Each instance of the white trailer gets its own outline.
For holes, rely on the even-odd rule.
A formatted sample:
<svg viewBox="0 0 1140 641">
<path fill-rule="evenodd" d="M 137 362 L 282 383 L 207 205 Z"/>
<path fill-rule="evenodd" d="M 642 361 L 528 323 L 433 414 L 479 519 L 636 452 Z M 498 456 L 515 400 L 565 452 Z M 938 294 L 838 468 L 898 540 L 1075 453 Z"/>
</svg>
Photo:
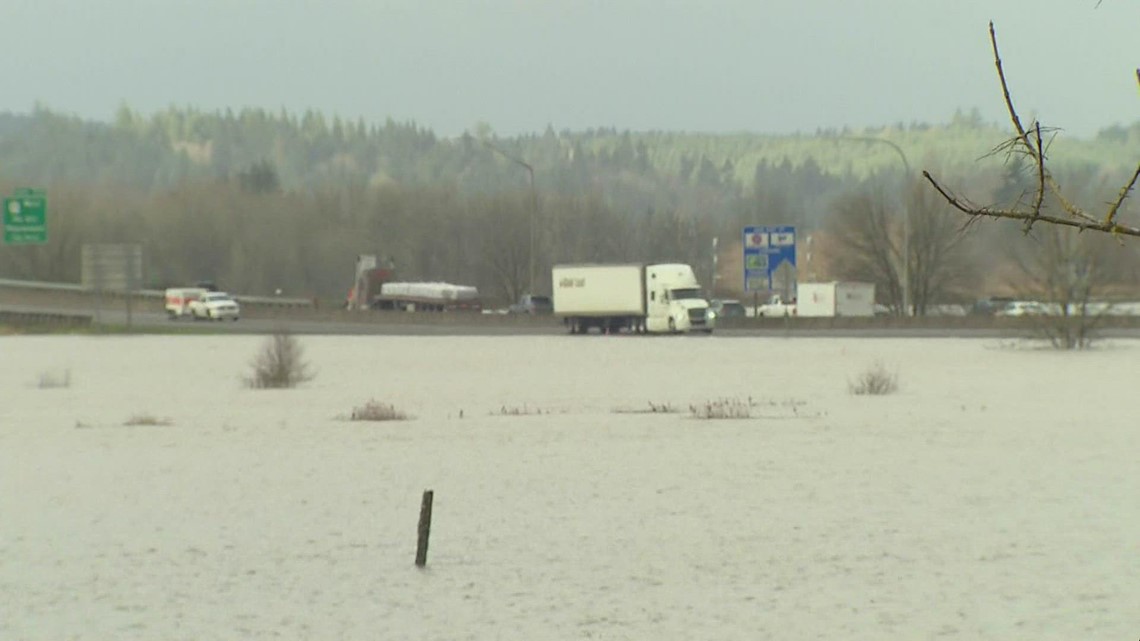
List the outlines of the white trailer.
<svg viewBox="0 0 1140 641">
<path fill-rule="evenodd" d="M 552 271 L 553 313 L 562 319 L 573 334 L 586 333 L 594 327 L 605 334 L 619 331 L 665 333 L 696 331 L 711 332 L 715 325 L 715 316 L 700 293 L 700 286 L 690 265 L 681 264 L 582 264 L 555 266 Z"/>
<path fill-rule="evenodd" d="M 207 293 L 207 289 L 199 287 L 191 288 L 169 288 L 165 290 L 164 297 L 164 308 L 169 319 L 173 320 L 181 318 L 192 318 L 191 304 L 202 296 Z"/>
<path fill-rule="evenodd" d="M 385 282 L 379 286 L 379 293 L 373 296 L 369 306 L 375 309 L 410 311 L 481 311 L 481 304 L 477 287 L 438 282 Z"/>
<path fill-rule="evenodd" d="M 873 283 L 855 282 L 825 282 L 821 283 L 801 283 L 797 285 L 796 315 L 800 317 L 869 317 L 874 315 L 875 288 Z"/>
</svg>

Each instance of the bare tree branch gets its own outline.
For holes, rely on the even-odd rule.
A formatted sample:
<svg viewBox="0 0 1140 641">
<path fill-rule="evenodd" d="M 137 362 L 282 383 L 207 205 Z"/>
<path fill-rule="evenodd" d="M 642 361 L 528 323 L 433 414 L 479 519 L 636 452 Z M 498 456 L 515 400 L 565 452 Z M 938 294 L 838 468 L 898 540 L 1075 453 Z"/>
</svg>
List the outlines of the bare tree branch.
<svg viewBox="0 0 1140 641">
<path fill-rule="evenodd" d="M 1110 207 L 1103 223 L 1109 224 L 1113 223 L 1116 215 L 1121 205 L 1140 178 L 1140 166 L 1139 164 L 1130 181 L 1121 189 L 1117 199 Z"/>
<path fill-rule="evenodd" d="M 1041 135 L 1041 128 L 1039 123 L 1035 123 L 1035 129 L 1037 150 L 1034 155 L 1037 162 L 1038 178 L 1038 187 L 1033 208 L 1033 217 L 1026 221 L 1024 231 L 1027 233 L 1031 230 L 1033 223 L 1039 219 L 1045 193 L 1045 181 L 1044 152 Z"/>
<path fill-rule="evenodd" d="M 997 44 L 995 27 L 992 21 L 989 22 L 989 30 L 993 55 L 1007 110 L 1011 118 L 1014 129 L 1030 154 L 1033 155 L 1033 147 L 1014 107 L 1004 72 L 1003 66 Z"/>
<path fill-rule="evenodd" d="M 1122 225 L 1115 223 L 1107 223 L 1070 217 L 1062 217 L 1044 214 L 1035 214 L 1031 211 L 1026 211 L 979 207 L 964 202 L 938 183 L 934 177 L 927 171 L 923 171 L 924 178 L 956 209 L 972 217 L 1004 218 L 1024 221 L 1034 219 L 1050 224 L 1123 235 L 1140 237 L 1140 228 Z"/>
<path fill-rule="evenodd" d="M 1024 231 L 1028 233 L 1036 222 L 1040 222 L 1120 235 L 1140 236 L 1140 228 L 1117 223 L 1117 216 L 1124 202 L 1140 180 L 1140 165 L 1127 183 L 1123 186 L 1103 217 L 1097 217 L 1085 211 L 1068 199 L 1048 168 L 1040 123 L 1034 121 L 1030 132 L 1023 124 L 1013 103 L 998 46 L 995 28 L 991 20 L 989 27 L 991 46 L 1005 105 L 1016 136 L 995 148 L 992 153 L 1003 150 L 1010 155 L 1016 154 L 1031 158 L 1036 168 L 1037 182 L 1032 205 L 1029 209 L 1018 208 L 1020 201 L 1011 208 L 978 207 L 968 202 L 940 184 L 928 171 L 922 174 L 953 208 L 973 218 L 1007 218 L 1024 222 Z M 1043 213 L 1047 191 L 1067 216 L 1056 216 Z M 1140 83 L 1140 68 L 1136 77 Z"/>
</svg>

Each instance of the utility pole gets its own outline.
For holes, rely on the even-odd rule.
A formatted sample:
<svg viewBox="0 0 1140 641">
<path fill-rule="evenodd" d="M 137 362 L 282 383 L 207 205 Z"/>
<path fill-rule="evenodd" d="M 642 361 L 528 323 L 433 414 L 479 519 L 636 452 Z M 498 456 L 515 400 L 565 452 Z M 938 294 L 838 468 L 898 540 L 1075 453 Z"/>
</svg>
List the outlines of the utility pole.
<svg viewBox="0 0 1140 641">
<path fill-rule="evenodd" d="M 533 166 L 525 161 L 510 154 L 486 139 L 480 141 L 490 149 L 512 162 L 524 168 L 527 174 L 531 200 L 531 208 L 529 224 L 529 244 L 528 293 L 535 293 L 536 242 L 536 221 L 539 205 L 535 182 Z"/>
</svg>

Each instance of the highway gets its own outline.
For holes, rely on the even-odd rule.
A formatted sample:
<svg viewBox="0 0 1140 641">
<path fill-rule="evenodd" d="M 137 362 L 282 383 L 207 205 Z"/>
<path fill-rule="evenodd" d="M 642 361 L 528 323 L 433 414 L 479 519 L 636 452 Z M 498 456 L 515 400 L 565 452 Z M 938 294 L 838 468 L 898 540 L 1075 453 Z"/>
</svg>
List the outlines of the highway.
<svg viewBox="0 0 1140 641">
<path fill-rule="evenodd" d="M 90 331 L 97 334 L 101 329 L 111 332 L 135 331 L 140 333 L 205 334 L 269 334 L 282 331 L 303 335 L 474 336 L 505 336 L 568 335 L 566 328 L 554 318 L 455 313 L 349 312 L 341 310 L 328 312 L 296 311 L 272 313 L 256 312 L 237 321 L 211 321 L 169 320 L 165 314 L 149 310 L 131 310 L 129 327 L 126 309 L 85 309 L 5 304 L 0 301 L 0 313 L 73 315 L 90 318 Z M 1038 319 L 996 319 L 980 318 L 910 319 L 792 319 L 733 319 L 719 327 L 712 335 L 717 338 L 776 337 L 925 338 L 946 337 L 1015 339 L 1039 335 Z M 1102 327 L 1097 333 L 1103 338 L 1140 338 L 1140 322 L 1131 324 Z M 706 338 L 698 333 L 692 338 Z"/>
<path fill-rule="evenodd" d="M 93 328 L 85 331 L 137 331 L 141 333 L 207 333 L 268 334 L 280 331 L 309 335 L 508 336 L 560 335 L 569 333 L 554 317 L 456 312 L 412 312 L 350 311 L 342 309 L 314 309 L 311 305 L 275 304 L 268 298 L 243 306 L 242 320 L 213 322 L 167 319 L 159 297 L 132 299 L 128 323 L 127 301 L 120 297 L 98 297 L 73 287 L 42 289 L 0 284 L 0 317 L 8 313 L 8 324 L 27 324 L 10 318 L 43 315 L 41 321 L 66 326 L 68 318 Z M 788 337 L 803 336 L 826 337 L 962 337 L 1015 339 L 1040 335 L 1042 317 L 1005 318 L 982 316 L 891 318 L 735 318 L 722 320 L 713 336 L 719 337 Z M 1098 319 L 1098 335 L 1105 337 L 1140 338 L 1140 317 L 1109 316 Z"/>
</svg>

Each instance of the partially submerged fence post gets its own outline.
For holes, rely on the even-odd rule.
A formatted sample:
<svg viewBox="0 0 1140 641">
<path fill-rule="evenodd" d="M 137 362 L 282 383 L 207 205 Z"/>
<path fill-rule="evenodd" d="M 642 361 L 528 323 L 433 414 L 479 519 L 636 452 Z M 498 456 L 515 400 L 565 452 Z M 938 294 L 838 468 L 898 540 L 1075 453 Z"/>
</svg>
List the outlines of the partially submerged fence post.
<svg viewBox="0 0 1140 641">
<path fill-rule="evenodd" d="M 425 490 L 423 494 L 419 519 L 418 530 L 418 539 L 415 565 L 423 568 L 426 564 L 432 512 L 433 490 Z"/>
</svg>

